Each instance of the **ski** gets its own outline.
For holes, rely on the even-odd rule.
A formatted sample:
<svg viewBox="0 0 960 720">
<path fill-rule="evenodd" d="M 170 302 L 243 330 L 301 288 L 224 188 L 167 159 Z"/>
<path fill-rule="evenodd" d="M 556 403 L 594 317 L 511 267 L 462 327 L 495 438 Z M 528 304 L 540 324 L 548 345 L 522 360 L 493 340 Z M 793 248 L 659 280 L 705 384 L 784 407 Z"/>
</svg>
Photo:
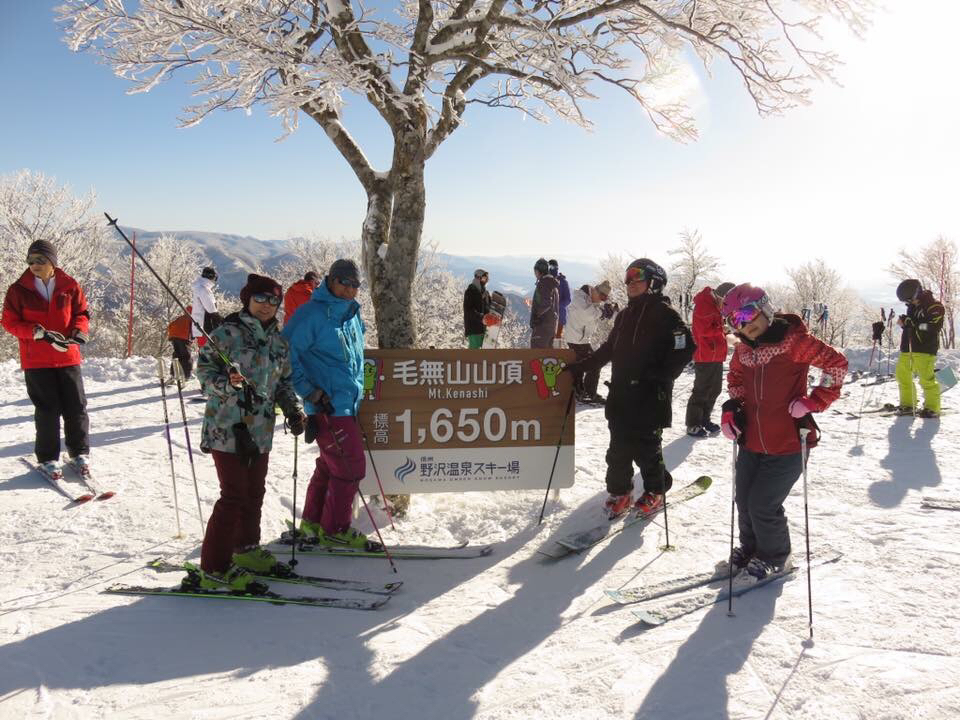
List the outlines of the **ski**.
<svg viewBox="0 0 960 720">
<path fill-rule="evenodd" d="M 718 590 L 707 590 L 676 600 L 658 608 L 633 610 L 632 613 L 639 623 L 649 627 L 655 627 L 698 610 L 729 599 L 730 595 L 729 588 L 725 586 Z M 769 575 L 762 580 L 753 583 L 738 585 L 735 577 L 732 596 L 737 597 L 750 591 L 780 580 L 790 578 L 802 570 L 801 566 L 795 565 L 785 571 Z M 839 552 L 821 557 L 812 563 L 811 567 L 819 566 L 838 562 L 843 556 Z"/>
<path fill-rule="evenodd" d="M 402 581 L 385 583 L 380 583 L 352 580 L 301 575 L 292 571 L 288 574 L 282 575 L 271 573 L 259 573 L 248 571 L 258 579 L 264 581 L 313 586 L 327 589 L 359 592 L 380 595 L 390 595 L 402 585 Z M 162 558 L 157 558 L 147 563 L 147 567 L 159 572 L 167 572 L 188 571 L 187 565 L 180 563 L 171 563 Z"/>
<path fill-rule="evenodd" d="M 729 576 L 729 569 L 723 568 L 665 581 L 657 584 L 645 587 L 605 590 L 606 595 L 613 601 L 622 605 L 644 602 L 668 595 L 680 593 L 719 581 L 728 580 Z"/>
<path fill-rule="evenodd" d="M 440 547 L 413 545 L 398 545 L 387 548 L 391 557 L 402 559 L 465 559 L 489 556 L 493 551 L 493 546 L 470 546 L 465 543 L 451 547 Z M 386 558 L 384 550 L 366 550 L 361 548 L 335 547 L 320 545 L 307 539 L 299 542 L 296 547 L 297 554 L 322 556 Z M 285 532 L 280 539 L 266 546 L 273 552 L 291 553 L 293 539 Z"/>
<path fill-rule="evenodd" d="M 939 498 L 927 496 L 924 496 L 921 501 L 921 506 L 924 507 L 934 509 L 960 510 L 960 499 L 954 498 Z"/>
<path fill-rule="evenodd" d="M 22 462 L 41 476 L 57 491 L 73 503 L 78 505 L 93 500 L 95 496 L 86 485 L 79 480 L 70 480 L 65 477 L 62 471 L 53 475 L 44 471 L 41 466 L 30 461 L 25 458 L 21 458 Z"/>
<path fill-rule="evenodd" d="M 573 552 L 581 552 L 612 537 L 631 526 L 648 520 L 664 510 L 662 506 L 652 512 L 641 514 L 631 510 L 622 516 L 595 526 L 586 530 L 572 533 L 554 540 L 552 545 L 538 551 L 542 555 L 556 559 L 563 557 Z M 712 485 L 712 479 L 708 476 L 701 476 L 691 483 L 672 493 L 667 493 L 667 505 L 671 507 L 702 495 Z"/>
<path fill-rule="evenodd" d="M 97 500 L 106 500 L 114 497 L 116 493 L 113 491 L 101 491 L 96 487 L 94 478 L 89 468 L 84 468 L 80 466 L 72 458 L 63 466 L 69 468 L 76 477 L 81 482 L 95 495 Z"/>
<path fill-rule="evenodd" d="M 389 596 L 370 598 L 287 596 L 272 592 L 260 594 L 239 593 L 227 591 L 195 589 L 185 589 L 179 586 L 170 588 L 158 587 L 149 587 L 115 584 L 102 591 L 107 594 L 135 595 L 140 596 L 163 596 L 263 602 L 280 605 L 297 605 L 364 610 L 371 610 L 381 607 L 389 600 Z"/>
</svg>

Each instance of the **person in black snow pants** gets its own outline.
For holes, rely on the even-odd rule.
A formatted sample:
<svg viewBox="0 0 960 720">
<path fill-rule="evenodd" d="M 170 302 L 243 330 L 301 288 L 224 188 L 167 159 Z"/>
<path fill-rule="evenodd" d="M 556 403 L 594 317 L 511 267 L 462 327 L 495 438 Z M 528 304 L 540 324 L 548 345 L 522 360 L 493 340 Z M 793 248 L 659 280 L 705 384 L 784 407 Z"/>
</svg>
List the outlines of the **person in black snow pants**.
<svg viewBox="0 0 960 720">
<path fill-rule="evenodd" d="M 641 258 L 628 265 L 625 278 L 629 303 L 617 316 L 612 330 L 606 341 L 589 357 L 565 367 L 577 374 L 596 370 L 611 362 L 612 370 L 605 412 L 611 439 L 606 456 L 607 465 L 606 486 L 609 495 L 604 505 L 612 518 L 623 513 L 633 505 L 641 512 L 652 512 L 664 503 L 664 494 L 672 485 L 672 478 L 664 463 L 661 443 L 662 429 L 671 425 L 673 383 L 692 358 L 695 347 L 690 331 L 662 292 L 667 283 L 666 273 L 660 265 L 646 258 Z M 640 467 L 644 491 L 634 504 L 632 493 L 633 463 Z"/>
</svg>

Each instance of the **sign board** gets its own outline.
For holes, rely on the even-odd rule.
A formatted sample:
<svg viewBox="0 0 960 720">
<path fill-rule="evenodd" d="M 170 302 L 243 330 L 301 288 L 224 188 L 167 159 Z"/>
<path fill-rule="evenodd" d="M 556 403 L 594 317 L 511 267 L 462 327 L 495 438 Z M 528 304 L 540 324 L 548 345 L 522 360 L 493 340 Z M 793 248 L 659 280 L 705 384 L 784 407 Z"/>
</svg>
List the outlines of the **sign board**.
<svg viewBox="0 0 960 720">
<path fill-rule="evenodd" d="M 574 471 L 575 404 L 564 424 L 564 414 L 572 389 L 572 378 L 559 370 L 574 359 L 574 352 L 565 349 L 439 350 L 366 350 L 363 395 L 358 418 L 369 442 L 366 475 L 360 487 L 366 492 L 379 492 L 374 474 L 374 464 L 386 493 L 455 492 L 546 488 L 560 441 L 560 448 L 551 486 L 557 488 L 572 487 Z"/>
</svg>

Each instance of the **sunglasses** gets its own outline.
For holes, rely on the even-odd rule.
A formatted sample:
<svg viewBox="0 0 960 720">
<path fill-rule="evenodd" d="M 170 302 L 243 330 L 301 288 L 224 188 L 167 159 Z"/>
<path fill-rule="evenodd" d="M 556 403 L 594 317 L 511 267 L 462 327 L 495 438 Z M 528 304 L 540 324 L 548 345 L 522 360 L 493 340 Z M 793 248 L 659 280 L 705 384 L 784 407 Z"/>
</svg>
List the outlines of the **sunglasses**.
<svg viewBox="0 0 960 720">
<path fill-rule="evenodd" d="M 762 311 L 759 304 L 753 302 L 745 305 L 727 316 L 727 320 L 730 325 L 736 329 L 741 329 L 748 324 L 755 320 Z"/>
<path fill-rule="evenodd" d="M 359 279 L 347 278 L 334 278 L 337 282 L 344 286 L 356 289 L 360 288 L 361 283 Z"/>
<path fill-rule="evenodd" d="M 636 282 L 646 281 L 646 274 L 644 268 L 633 267 L 635 268 L 628 268 L 625 277 L 625 284 L 629 285 Z"/>
<path fill-rule="evenodd" d="M 279 306 L 281 300 L 280 296 L 272 294 L 258 293 L 251 296 L 251 299 L 260 304 L 266 304 L 268 303 L 273 306 Z"/>
<path fill-rule="evenodd" d="M 44 256 L 30 256 L 26 258 L 27 265 L 44 265 L 48 263 L 48 259 Z"/>
</svg>

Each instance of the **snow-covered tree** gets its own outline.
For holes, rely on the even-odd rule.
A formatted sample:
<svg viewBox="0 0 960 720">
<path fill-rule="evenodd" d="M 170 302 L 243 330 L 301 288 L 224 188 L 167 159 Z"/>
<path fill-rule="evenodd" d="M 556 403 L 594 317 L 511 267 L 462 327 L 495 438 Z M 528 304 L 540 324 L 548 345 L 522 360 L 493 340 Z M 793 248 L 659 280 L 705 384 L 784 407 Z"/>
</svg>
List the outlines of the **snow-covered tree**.
<svg viewBox="0 0 960 720">
<path fill-rule="evenodd" d="M 94 208 L 96 197 L 92 191 L 83 197 L 75 196 L 68 186 L 58 184 L 55 179 L 38 172 L 24 170 L 0 178 L 0 287 L 4 291 L 19 278 L 26 269 L 25 261 L 28 247 L 34 240 L 50 240 L 57 249 L 58 265 L 79 282 L 86 294 L 94 317 L 90 335 L 96 337 L 96 315 L 101 306 L 104 283 L 96 268 L 102 262 L 109 229 Z M 0 360 L 17 356 L 17 340 L 4 331 L 0 336 Z"/>
<path fill-rule="evenodd" d="M 684 230 L 680 235 L 680 247 L 668 250 L 668 254 L 676 257 L 668 274 L 668 286 L 676 308 L 689 323 L 693 295 L 707 285 L 716 284 L 717 272 L 721 265 L 720 261 L 709 253 L 703 245 L 703 239 L 698 230 Z"/>
<path fill-rule="evenodd" d="M 216 109 L 248 111 L 261 102 L 292 131 L 303 114 L 319 124 L 353 171 L 368 197 L 367 210 L 362 225 L 362 255 L 376 312 L 381 347 L 407 347 L 417 343 L 412 300 L 425 212 L 425 165 L 445 139 L 462 125 L 468 105 L 514 108 L 542 121 L 553 115 L 587 127 L 584 102 L 595 98 L 596 86 L 618 87 L 638 102 L 659 131 L 683 141 L 697 137 L 692 113 L 676 92 L 667 92 L 688 57 L 695 56 L 707 67 L 724 62 L 737 74 L 760 114 L 769 115 L 808 101 L 812 81 L 831 77 L 839 58 L 819 41 L 816 27 L 823 16 L 833 16 L 857 32 L 864 31 L 873 0 L 700 0 L 684 2 L 549 0 L 422 0 L 370 5 L 354 0 L 142 0 L 129 11 L 121 0 L 67 0 L 58 10 L 70 48 L 95 52 L 132 84 L 131 92 L 148 91 L 177 71 L 196 71 L 193 81 L 200 103 L 186 108 L 183 125 L 194 125 Z M 394 144 L 390 168 L 376 170 L 342 118 L 347 95 L 365 99 L 383 119 Z"/>
<path fill-rule="evenodd" d="M 941 236 L 929 244 L 912 253 L 904 249 L 899 252 L 899 259 L 890 266 L 888 272 L 899 281 L 909 278 L 919 279 L 924 288 L 932 290 L 934 294 L 944 305 L 946 315 L 943 330 L 942 343 L 945 348 L 955 348 L 955 315 L 960 292 L 960 261 L 956 243 Z"/>
<path fill-rule="evenodd" d="M 785 311 L 801 315 L 805 309 L 811 310 L 809 324 L 812 331 L 827 343 L 843 345 L 849 340 L 858 340 L 863 337 L 870 338 L 868 318 L 871 312 L 856 292 L 844 284 L 842 276 L 827 265 L 823 259 L 819 259 L 786 270 L 790 282 L 774 302 Z"/>
</svg>

